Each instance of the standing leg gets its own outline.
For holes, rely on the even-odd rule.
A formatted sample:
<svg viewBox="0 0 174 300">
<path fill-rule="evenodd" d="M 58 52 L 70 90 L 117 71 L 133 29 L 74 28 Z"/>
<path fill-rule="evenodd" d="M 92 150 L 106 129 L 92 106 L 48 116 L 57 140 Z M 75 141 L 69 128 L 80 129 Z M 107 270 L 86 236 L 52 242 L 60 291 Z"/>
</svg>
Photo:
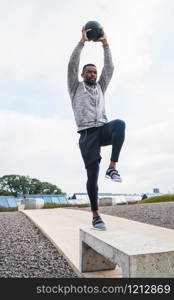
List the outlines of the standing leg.
<svg viewBox="0 0 174 300">
<path fill-rule="evenodd" d="M 87 178 L 88 176 L 86 187 L 87 187 L 87 191 L 90 201 L 91 205 L 91 209 L 93 217 L 92 224 L 94 229 L 101 230 L 105 230 L 106 228 L 104 223 L 101 218 L 99 214 L 98 205 L 98 180 L 99 170 L 100 160 L 98 160 L 94 162 L 87 167 Z"/>
<path fill-rule="evenodd" d="M 98 212 L 98 184 L 99 168 L 99 164 L 100 164 L 99 160 L 98 160 L 94 162 L 87 167 L 87 185 L 86 183 L 87 190 L 91 205 L 91 210 L 93 214 L 94 217 L 99 215 Z"/>
<path fill-rule="evenodd" d="M 81 136 L 79 140 L 79 144 L 81 152 L 87 172 L 87 181 L 86 186 L 91 205 L 91 209 L 93 218 L 92 221 L 92 225 L 94 229 L 102 230 L 106 230 L 105 225 L 101 218 L 99 214 L 98 207 L 98 183 L 99 167 L 101 159 L 102 158 L 100 154 L 100 131 L 98 127 L 93 127 L 95 128 L 89 128 L 85 130 L 87 131 L 82 131 Z"/>
</svg>

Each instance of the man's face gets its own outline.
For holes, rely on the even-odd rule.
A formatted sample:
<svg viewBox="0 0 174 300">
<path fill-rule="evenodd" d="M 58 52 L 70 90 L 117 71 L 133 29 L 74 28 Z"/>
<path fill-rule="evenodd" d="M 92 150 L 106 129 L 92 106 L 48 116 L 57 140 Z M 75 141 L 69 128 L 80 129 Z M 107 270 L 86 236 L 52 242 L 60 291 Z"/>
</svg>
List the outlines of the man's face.
<svg viewBox="0 0 174 300">
<path fill-rule="evenodd" d="M 90 85 L 95 84 L 97 79 L 97 71 L 96 67 L 92 66 L 87 66 L 82 74 L 82 76 L 84 79 L 85 83 L 89 84 Z"/>
</svg>

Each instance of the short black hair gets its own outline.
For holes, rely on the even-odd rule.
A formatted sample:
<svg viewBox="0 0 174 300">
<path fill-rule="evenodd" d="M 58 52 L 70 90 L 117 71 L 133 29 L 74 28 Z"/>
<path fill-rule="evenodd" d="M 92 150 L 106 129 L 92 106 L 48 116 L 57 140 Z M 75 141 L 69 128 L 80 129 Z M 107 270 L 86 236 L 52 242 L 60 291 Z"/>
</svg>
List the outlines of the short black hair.
<svg viewBox="0 0 174 300">
<path fill-rule="evenodd" d="M 86 67 L 91 66 L 96 67 L 96 65 L 90 63 L 85 65 L 84 64 L 82 71 L 82 75 L 84 72 Z"/>
</svg>

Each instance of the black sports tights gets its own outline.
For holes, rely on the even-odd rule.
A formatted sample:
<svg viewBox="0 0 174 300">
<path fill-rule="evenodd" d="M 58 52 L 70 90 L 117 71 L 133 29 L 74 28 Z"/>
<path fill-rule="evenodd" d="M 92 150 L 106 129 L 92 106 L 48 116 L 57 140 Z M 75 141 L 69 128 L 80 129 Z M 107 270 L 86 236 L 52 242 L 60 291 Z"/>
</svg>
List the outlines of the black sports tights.
<svg viewBox="0 0 174 300">
<path fill-rule="evenodd" d="M 99 169 L 100 161 L 98 160 L 93 163 L 87 168 L 87 176 L 88 178 L 86 188 L 87 186 L 87 190 L 91 205 L 91 210 L 94 211 L 98 210 L 98 181 Z"/>
<path fill-rule="evenodd" d="M 100 145 L 103 146 L 112 145 L 111 161 L 118 162 L 119 155 L 124 141 L 125 135 L 125 122 L 117 119 L 118 120 L 114 120 L 107 123 L 103 126 L 98 129 L 101 130 L 100 137 Z M 86 169 L 87 169 L 87 178 L 88 176 L 87 185 L 87 190 L 91 205 L 91 210 L 94 211 L 98 210 L 98 183 L 97 185 L 98 180 L 99 170 L 100 160 L 95 160 L 94 162 L 89 165 Z"/>
</svg>

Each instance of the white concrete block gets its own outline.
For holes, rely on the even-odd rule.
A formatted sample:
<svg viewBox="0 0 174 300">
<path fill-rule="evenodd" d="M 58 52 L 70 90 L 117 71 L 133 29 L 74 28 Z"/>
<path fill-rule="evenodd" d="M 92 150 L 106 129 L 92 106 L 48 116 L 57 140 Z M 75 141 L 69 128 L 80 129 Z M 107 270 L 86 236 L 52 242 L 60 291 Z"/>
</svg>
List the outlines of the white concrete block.
<svg viewBox="0 0 174 300">
<path fill-rule="evenodd" d="M 44 200 L 40 198 L 36 198 L 34 199 L 28 198 L 30 199 L 22 199 L 21 202 L 21 206 L 22 204 L 25 205 L 25 209 L 39 209 L 43 207 L 44 205 Z"/>
<path fill-rule="evenodd" d="M 101 197 L 103 198 L 99 198 L 99 206 L 111 206 L 112 204 L 112 198 L 110 197 Z"/>
</svg>

